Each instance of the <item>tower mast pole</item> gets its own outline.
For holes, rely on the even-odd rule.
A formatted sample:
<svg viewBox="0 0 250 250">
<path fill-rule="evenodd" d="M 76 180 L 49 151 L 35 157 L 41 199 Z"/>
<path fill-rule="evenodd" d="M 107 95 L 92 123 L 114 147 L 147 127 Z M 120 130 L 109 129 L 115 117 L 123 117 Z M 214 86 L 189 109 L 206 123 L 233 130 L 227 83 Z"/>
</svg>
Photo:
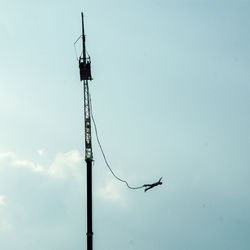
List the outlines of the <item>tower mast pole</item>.
<svg viewBox="0 0 250 250">
<path fill-rule="evenodd" d="M 84 17 L 82 12 L 81 11 L 82 25 L 82 37 L 83 51 L 83 61 L 86 61 L 86 53 L 85 40 L 84 25 Z"/>
<path fill-rule="evenodd" d="M 88 80 L 92 80 L 90 68 L 90 57 L 86 57 L 85 37 L 84 30 L 84 20 L 83 13 L 81 13 L 82 21 L 82 35 L 83 55 L 79 58 L 80 80 L 83 81 L 84 106 L 84 115 L 85 137 L 85 150 L 86 172 L 87 194 L 87 234 L 86 232 L 87 238 L 87 250 L 93 250 L 93 238 L 92 217 L 92 166 L 93 158 L 92 149 L 91 130 L 91 126 L 90 103 L 90 97 L 89 93 Z"/>
</svg>

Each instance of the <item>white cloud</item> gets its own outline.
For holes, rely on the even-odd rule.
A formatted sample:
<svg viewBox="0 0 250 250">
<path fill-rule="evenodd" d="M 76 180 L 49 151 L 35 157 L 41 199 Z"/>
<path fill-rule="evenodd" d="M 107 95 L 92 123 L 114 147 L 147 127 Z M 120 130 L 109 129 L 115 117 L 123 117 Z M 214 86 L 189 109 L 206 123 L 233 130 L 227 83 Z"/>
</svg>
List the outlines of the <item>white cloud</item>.
<svg viewBox="0 0 250 250">
<path fill-rule="evenodd" d="M 0 231 L 7 231 L 11 229 L 11 226 L 9 222 L 5 217 L 5 213 L 1 213 L 5 210 L 1 210 L 0 225 Z M 4 200 L 6 200 L 4 195 L 0 195 L 0 207 L 2 207 L 6 206 L 6 201 Z"/>
<path fill-rule="evenodd" d="M 16 167 L 25 167 L 31 169 L 33 171 L 37 172 L 41 172 L 45 169 L 40 165 L 35 163 L 29 160 L 23 160 L 18 158 L 15 153 L 11 152 L 6 152 L 4 153 L 0 153 L 0 161 L 7 161 L 9 165 Z M 6 166 L 6 164 L 1 164 L 2 167 Z"/>
<path fill-rule="evenodd" d="M 37 150 L 37 153 L 41 156 L 43 156 L 45 151 L 43 150 L 45 149 L 41 149 Z"/>
<path fill-rule="evenodd" d="M 41 165 L 37 164 L 34 163 L 34 162 L 26 160 L 14 160 L 12 163 L 13 166 L 20 167 L 26 167 L 31 169 L 31 170 L 36 172 L 40 172 L 44 171 L 44 169 Z"/>
<path fill-rule="evenodd" d="M 0 153 L 0 160 L 10 159 L 14 159 L 15 158 L 15 154 L 12 152 L 7 152 L 3 153 Z"/>
<path fill-rule="evenodd" d="M 79 199 L 73 195 L 69 195 L 66 199 L 63 195 L 63 193 L 72 191 L 81 192 L 81 185 L 83 181 L 82 174 L 82 169 L 83 159 L 78 150 L 73 150 L 65 153 L 57 153 L 53 160 L 47 165 L 42 166 L 39 161 L 39 157 L 37 154 L 37 159 L 33 160 L 23 158 L 12 152 L 8 152 L 0 153 L 0 166 L 1 172 L 0 187 L 3 188 L 7 195 L 0 193 L 0 233 L 9 231 L 18 227 L 21 222 L 17 222 L 16 218 L 19 218 L 20 214 L 22 215 L 20 220 L 26 223 L 31 223 L 32 227 L 33 220 L 40 219 L 47 207 L 53 207 L 58 208 L 62 201 L 70 207 L 71 202 L 76 202 L 78 205 Z M 65 212 L 65 207 L 59 210 L 61 211 L 57 218 L 59 218 Z M 32 216 L 33 219 L 29 219 L 29 213 L 34 213 Z M 7 204 L 6 197 L 10 197 L 10 200 Z M 24 198 L 20 197 L 20 194 L 26 194 Z M 13 192 L 13 184 L 16 185 Z M 33 186 L 37 183 L 40 183 L 35 187 Z M 70 181 L 66 180 L 71 177 Z M 46 186 L 42 184 L 46 182 Z M 19 169 L 22 171 L 15 171 Z M 32 180 L 27 178 L 32 178 Z"/>
<path fill-rule="evenodd" d="M 6 205 L 5 200 L 5 196 L 1 195 L 0 196 L 0 206 Z"/>
<path fill-rule="evenodd" d="M 80 154 L 79 150 L 74 150 L 64 153 L 57 153 L 55 158 L 49 166 L 45 167 L 40 164 L 33 161 L 29 160 L 20 159 L 16 154 L 12 152 L 0 153 L 0 163 L 1 161 L 0 167 L 9 166 L 17 167 L 21 167 L 29 169 L 32 171 L 42 173 L 51 177 L 64 178 L 73 176 L 74 178 L 79 179 L 81 178 L 81 164 L 83 163 L 83 159 Z M 40 155 L 43 155 L 44 150 L 40 151 Z M 3 161 L 7 161 L 7 164 L 3 164 Z"/>
<path fill-rule="evenodd" d="M 124 194 L 123 195 L 121 190 L 115 182 L 116 181 L 109 181 L 107 184 L 98 188 L 97 187 L 96 195 L 101 198 L 107 200 L 118 203 L 123 206 L 125 206 L 127 203 L 125 199 L 125 195 Z"/>
<path fill-rule="evenodd" d="M 7 231 L 11 230 L 11 224 L 5 219 L 0 219 L 0 230 L 3 231 Z"/>
<path fill-rule="evenodd" d="M 60 178 L 64 178 L 67 176 L 73 176 L 77 179 L 81 177 L 80 173 L 81 169 L 81 164 L 83 163 L 83 159 L 80 154 L 81 153 L 77 150 L 72 150 L 72 151 L 65 153 L 59 153 L 57 154 L 55 159 L 52 163 L 47 173 L 51 176 Z"/>
</svg>

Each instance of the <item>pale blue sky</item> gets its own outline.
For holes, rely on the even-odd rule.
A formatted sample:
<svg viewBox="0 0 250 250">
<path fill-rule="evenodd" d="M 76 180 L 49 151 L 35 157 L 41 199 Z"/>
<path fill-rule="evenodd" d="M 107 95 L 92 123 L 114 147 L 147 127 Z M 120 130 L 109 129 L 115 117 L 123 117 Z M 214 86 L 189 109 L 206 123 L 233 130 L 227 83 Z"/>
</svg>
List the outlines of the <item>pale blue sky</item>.
<svg viewBox="0 0 250 250">
<path fill-rule="evenodd" d="M 94 80 L 90 85 L 94 113 L 103 147 L 111 166 L 120 177 L 128 180 L 132 186 L 156 181 L 161 175 L 165 184 L 148 192 L 128 190 L 125 185 L 116 181 L 106 168 L 94 136 L 93 140 L 94 158 L 94 249 L 139 250 L 246 250 L 250 249 L 249 230 L 250 219 L 249 178 L 250 114 L 249 109 L 250 73 L 250 1 L 194 0 L 74 1 L 0 1 L 0 112 L 1 116 L 0 167 L 0 250 L 56 250 L 86 249 L 85 175 L 83 139 L 83 96 L 73 44 L 81 32 L 80 12 L 84 11 L 87 49 L 92 59 L 92 72 Z"/>
</svg>

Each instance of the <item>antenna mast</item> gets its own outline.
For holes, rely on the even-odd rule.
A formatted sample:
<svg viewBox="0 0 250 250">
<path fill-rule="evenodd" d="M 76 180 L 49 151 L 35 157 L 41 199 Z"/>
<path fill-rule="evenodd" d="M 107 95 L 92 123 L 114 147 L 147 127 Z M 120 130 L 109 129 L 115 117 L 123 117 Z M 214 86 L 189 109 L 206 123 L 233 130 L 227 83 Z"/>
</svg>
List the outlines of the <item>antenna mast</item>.
<svg viewBox="0 0 250 250">
<path fill-rule="evenodd" d="M 90 56 L 86 57 L 85 37 L 84 28 L 84 20 L 83 13 L 81 13 L 82 23 L 82 36 L 83 54 L 79 58 L 80 80 L 83 81 L 84 105 L 84 114 L 85 136 L 85 159 L 86 163 L 87 191 L 87 234 L 86 232 L 87 238 L 87 250 L 93 250 L 93 239 L 92 218 L 92 168 L 93 156 L 92 151 L 91 128 L 90 104 L 90 97 L 89 93 L 88 80 L 92 80 L 91 71 L 91 65 Z"/>
<path fill-rule="evenodd" d="M 86 53 L 85 40 L 84 25 L 84 17 L 82 12 L 81 11 L 82 25 L 82 35 L 83 49 L 83 61 L 86 61 Z"/>
</svg>

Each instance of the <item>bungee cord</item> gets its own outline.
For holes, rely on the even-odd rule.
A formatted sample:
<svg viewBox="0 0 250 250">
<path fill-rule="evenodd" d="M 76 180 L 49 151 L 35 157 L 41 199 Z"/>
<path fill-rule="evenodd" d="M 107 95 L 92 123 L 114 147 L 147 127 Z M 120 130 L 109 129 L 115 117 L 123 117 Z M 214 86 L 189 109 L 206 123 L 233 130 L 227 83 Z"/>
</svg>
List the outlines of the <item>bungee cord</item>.
<svg viewBox="0 0 250 250">
<path fill-rule="evenodd" d="M 100 141 L 99 137 L 96 123 L 93 115 L 92 106 L 91 97 L 89 93 L 89 95 L 90 113 L 92 121 L 93 121 L 96 138 L 100 149 L 105 162 L 108 168 L 114 177 L 121 182 L 125 183 L 128 188 L 134 190 L 138 189 L 145 188 L 145 192 L 150 189 L 154 187 L 162 184 L 161 179 L 162 181 L 162 176 L 159 180 L 159 181 L 152 184 L 145 184 L 140 186 L 134 187 L 130 186 L 128 182 L 125 180 L 118 177 L 111 168 L 108 162 L 105 154 Z"/>
</svg>

